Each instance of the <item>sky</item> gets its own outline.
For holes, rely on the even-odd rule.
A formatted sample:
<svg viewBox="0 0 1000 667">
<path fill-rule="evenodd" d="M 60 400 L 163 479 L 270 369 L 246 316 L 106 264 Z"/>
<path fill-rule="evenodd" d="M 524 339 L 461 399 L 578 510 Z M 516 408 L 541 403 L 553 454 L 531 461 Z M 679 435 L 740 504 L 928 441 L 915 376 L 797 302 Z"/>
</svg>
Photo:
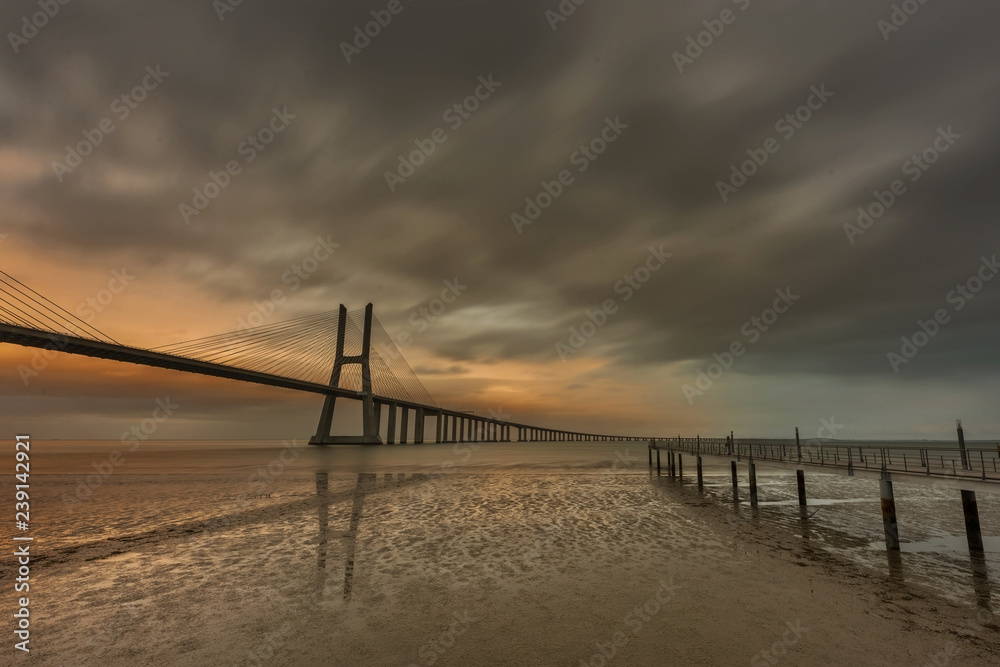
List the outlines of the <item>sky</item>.
<svg viewBox="0 0 1000 667">
<path fill-rule="evenodd" d="M 996 183 L 1000 180 L 1000 75 L 995 27 L 1000 8 L 984 2 L 603 1 L 429 0 L 326 3 L 207 0 L 48 3 L 10 0 L 0 13 L 0 268 L 122 342 L 147 348 L 234 330 L 243 322 L 269 323 L 368 302 L 438 404 L 550 427 L 628 435 L 744 435 L 802 437 L 951 439 L 959 417 L 971 439 L 1000 437 L 997 331 L 1000 317 Z M 181 406 L 155 433 L 162 438 L 301 438 L 313 433 L 323 399 L 291 391 L 64 355 L 40 358 L 36 350 L 0 344 L 0 433 L 52 438 L 116 438 L 167 399 Z M 337 425 L 358 431 L 347 409 Z"/>
</svg>

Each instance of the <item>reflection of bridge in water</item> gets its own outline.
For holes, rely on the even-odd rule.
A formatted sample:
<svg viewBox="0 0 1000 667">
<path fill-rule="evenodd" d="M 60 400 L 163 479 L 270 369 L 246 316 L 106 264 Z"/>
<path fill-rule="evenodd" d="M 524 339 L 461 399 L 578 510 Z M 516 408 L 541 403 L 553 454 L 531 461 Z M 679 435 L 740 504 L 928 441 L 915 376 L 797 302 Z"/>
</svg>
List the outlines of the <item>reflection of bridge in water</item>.
<svg viewBox="0 0 1000 667">
<path fill-rule="evenodd" d="M 397 346 L 373 314 L 372 306 L 349 312 L 342 304 L 339 310 L 149 349 L 125 346 L 7 274 L 0 271 L 0 341 L 46 350 L 45 355 L 61 352 L 243 381 L 324 395 L 325 399 L 317 431 L 309 443 L 319 445 L 342 444 L 423 443 L 430 438 L 428 418 L 434 419 L 433 442 L 510 442 L 515 435 L 518 441 L 566 441 L 641 440 L 645 438 L 576 432 L 535 426 L 438 407 L 405 360 Z M 337 398 L 362 402 L 362 435 L 330 435 Z M 382 410 L 387 412 L 383 441 Z M 22 367 L 30 375 L 38 370 Z"/>
</svg>

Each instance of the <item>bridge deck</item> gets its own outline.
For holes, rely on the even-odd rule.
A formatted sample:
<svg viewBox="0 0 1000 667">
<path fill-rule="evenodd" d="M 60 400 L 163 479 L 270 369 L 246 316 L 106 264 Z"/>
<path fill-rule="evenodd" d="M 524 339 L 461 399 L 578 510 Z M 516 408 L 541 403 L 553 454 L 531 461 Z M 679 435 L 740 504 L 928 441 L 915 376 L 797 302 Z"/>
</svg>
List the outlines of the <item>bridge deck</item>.
<svg viewBox="0 0 1000 667">
<path fill-rule="evenodd" d="M 336 387 L 243 369 L 236 367 L 202 361 L 63 334 L 57 334 L 8 324 L 0 323 L 0 341 L 30 347 L 48 349 L 86 356 L 223 378 L 346 398 L 361 399 L 362 393 Z"/>
</svg>

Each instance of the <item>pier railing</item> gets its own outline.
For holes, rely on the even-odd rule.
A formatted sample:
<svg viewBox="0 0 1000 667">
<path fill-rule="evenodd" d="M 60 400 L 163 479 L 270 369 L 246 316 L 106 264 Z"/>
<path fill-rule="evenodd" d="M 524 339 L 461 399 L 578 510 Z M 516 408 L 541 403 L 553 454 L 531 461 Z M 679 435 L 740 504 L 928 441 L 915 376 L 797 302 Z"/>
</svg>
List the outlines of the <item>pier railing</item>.
<svg viewBox="0 0 1000 667">
<path fill-rule="evenodd" d="M 734 444 L 729 444 L 725 438 L 677 438 L 655 440 L 655 448 L 698 454 L 783 462 L 834 468 L 850 471 L 860 469 L 944 477 L 953 477 L 1000 482 L 1000 453 L 997 449 L 969 447 L 962 451 L 953 447 L 898 445 L 869 445 L 820 443 L 806 441 L 797 443 L 794 439 L 736 439 Z"/>
</svg>

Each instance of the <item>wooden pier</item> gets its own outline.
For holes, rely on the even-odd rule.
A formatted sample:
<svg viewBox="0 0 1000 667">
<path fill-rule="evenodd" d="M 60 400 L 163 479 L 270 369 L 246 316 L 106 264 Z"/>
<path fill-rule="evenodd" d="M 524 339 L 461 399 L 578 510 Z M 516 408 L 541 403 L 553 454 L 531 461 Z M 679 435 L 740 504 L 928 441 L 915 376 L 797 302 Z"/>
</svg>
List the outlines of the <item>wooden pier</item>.
<svg viewBox="0 0 1000 667">
<path fill-rule="evenodd" d="M 871 478 L 879 482 L 886 547 L 891 551 L 900 549 L 893 484 L 897 481 L 953 488 L 960 491 L 970 552 L 981 554 L 984 550 L 975 491 L 1000 492 L 1000 449 L 966 447 L 960 422 L 958 426 L 959 447 L 888 445 L 854 445 L 810 442 L 802 443 L 797 436 L 792 439 L 685 438 L 651 439 L 649 461 L 652 470 L 652 452 L 656 450 L 656 474 L 661 476 L 660 451 L 666 453 L 665 473 L 683 480 L 682 455 L 686 454 L 696 457 L 698 487 L 703 487 L 702 456 L 730 459 L 731 463 L 733 498 L 739 500 L 738 467 L 745 460 L 751 506 L 758 506 L 757 465 L 795 470 L 799 505 L 806 507 L 805 471 Z"/>
</svg>

